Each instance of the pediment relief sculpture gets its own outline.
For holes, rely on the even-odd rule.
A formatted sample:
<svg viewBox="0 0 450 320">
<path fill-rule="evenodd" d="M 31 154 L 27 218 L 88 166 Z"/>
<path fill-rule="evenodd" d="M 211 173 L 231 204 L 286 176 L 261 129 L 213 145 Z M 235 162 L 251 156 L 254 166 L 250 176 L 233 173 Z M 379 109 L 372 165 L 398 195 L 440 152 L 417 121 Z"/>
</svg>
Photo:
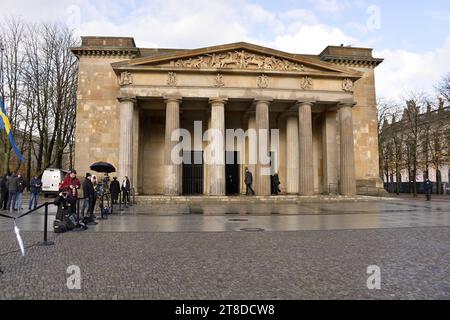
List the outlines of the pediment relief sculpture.
<svg viewBox="0 0 450 320">
<path fill-rule="evenodd" d="M 168 67 L 202 69 L 200 68 L 222 69 L 243 69 L 266 70 L 289 71 L 306 71 L 304 65 L 284 59 L 282 59 L 272 56 L 266 56 L 242 50 L 240 51 L 232 51 L 221 53 L 206 54 L 191 58 L 174 60 L 170 61 Z"/>
</svg>

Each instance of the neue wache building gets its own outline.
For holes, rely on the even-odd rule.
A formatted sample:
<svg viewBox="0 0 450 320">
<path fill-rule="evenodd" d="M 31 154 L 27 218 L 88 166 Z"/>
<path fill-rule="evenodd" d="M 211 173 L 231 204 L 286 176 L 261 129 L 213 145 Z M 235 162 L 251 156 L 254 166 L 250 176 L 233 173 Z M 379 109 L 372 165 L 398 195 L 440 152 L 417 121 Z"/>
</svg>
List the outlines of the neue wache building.
<svg viewBox="0 0 450 320">
<path fill-rule="evenodd" d="M 83 175 L 95 161 L 108 161 L 117 167 L 119 179 L 127 175 L 140 195 L 231 195 L 245 192 L 244 173 L 246 166 L 253 173 L 254 181 L 253 186 L 258 196 L 270 195 L 270 174 L 278 173 L 281 183 L 280 188 L 283 193 L 306 195 L 337 193 L 353 196 L 360 187 L 383 187 L 379 175 L 375 83 L 374 78 L 375 68 L 384 60 L 372 57 L 372 49 L 365 48 L 328 46 L 318 55 L 289 53 L 244 42 L 192 49 L 137 48 L 133 38 L 99 37 L 82 37 L 81 47 L 71 49 L 80 61 L 76 131 L 76 169 Z M 214 152 L 207 151 L 211 141 L 208 132 L 225 133 L 232 129 L 245 134 L 243 139 L 214 144 Z M 178 137 L 173 132 L 189 133 L 192 138 Z M 180 157 L 186 161 L 174 161 L 174 153 Z"/>
</svg>

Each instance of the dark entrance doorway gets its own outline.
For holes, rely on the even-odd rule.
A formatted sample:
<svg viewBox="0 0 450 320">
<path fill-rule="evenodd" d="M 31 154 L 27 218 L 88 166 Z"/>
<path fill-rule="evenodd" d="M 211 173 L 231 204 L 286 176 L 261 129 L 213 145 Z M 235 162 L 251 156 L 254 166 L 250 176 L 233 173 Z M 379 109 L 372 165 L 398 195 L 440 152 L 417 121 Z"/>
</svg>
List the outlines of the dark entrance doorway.
<svg viewBox="0 0 450 320">
<path fill-rule="evenodd" d="M 182 187 L 183 195 L 199 195 L 203 194 L 203 183 L 204 175 L 203 166 L 204 168 L 203 159 L 203 151 L 184 151 L 183 155 L 182 178 Z"/>
<path fill-rule="evenodd" d="M 240 192 L 240 173 L 239 156 L 239 152 L 232 151 L 228 151 L 226 154 L 226 164 L 225 168 L 226 186 L 226 195 L 238 195 Z"/>
</svg>

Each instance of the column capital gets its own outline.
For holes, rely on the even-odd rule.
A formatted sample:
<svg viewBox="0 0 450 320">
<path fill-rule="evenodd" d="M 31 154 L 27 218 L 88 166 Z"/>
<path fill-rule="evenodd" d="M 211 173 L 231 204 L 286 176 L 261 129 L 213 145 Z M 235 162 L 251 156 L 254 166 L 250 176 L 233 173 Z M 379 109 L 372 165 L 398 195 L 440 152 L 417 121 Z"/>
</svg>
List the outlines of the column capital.
<svg viewBox="0 0 450 320">
<path fill-rule="evenodd" d="M 138 101 L 137 100 L 136 97 L 118 97 L 117 100 L 121 103 L 126 102 L 130 102 L 134 104 Z"/>
<path fill-rule="evenodd" d="M 298 106 L 304 105 L 308 105 L 313 106 L 317 101 L 316 99 L 310 98 L 304 98 L 306 99 L 301 99 L 296 101 L 295 106 L 300 107 Z"/>
<path fill-rule="evenodd" d="M 226 104 L 228 102 L 228 98 L 224 97 L 211 97 L 210 99 L 209 97 L 209 102 L 211 105 L 218 104 Z"/>
<path fill-rule="evenodd" d="M 342 101 L 338 101 L 337 105 L 338 109 L 345 107 L 349 107 L 352 108 L 358 103 L 353 100 L 340 100 Z"/>
<path fill-rule="evenodd" d="M 273 101 L 273 99 L 269 98 L 255 98 L 253 102 L 253 105 L 252 106 L 254 107 L 259 104 L 265 104 L 270 105 Z"/>
<path fill-rule="evenodd" d="M 180 103 L 182 102 L 182 97 L 180 96 L 165 96 L 164 98 L 163 96 L 165 103 L 167 103 L 174 102 L 179 104 Z"/>
</svg>

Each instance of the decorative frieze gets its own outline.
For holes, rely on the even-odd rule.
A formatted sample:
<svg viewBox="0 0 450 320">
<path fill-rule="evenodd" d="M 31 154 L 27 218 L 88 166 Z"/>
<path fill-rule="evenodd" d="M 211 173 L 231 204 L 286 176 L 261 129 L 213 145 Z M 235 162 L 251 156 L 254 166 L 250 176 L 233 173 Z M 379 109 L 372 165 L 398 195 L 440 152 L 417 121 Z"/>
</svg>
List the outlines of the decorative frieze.
<svg viewBox="0 0 450 320">
<path fill-rule="evenodd" d="M 133 83 L 133 78 L 131 73 L 129 72 L 122 72 L 120 75 L 120 82 L 119 82 L 121 86 L 128 85 L 134 84 Z"/>
<path fill-rule="evenodd" d="M 352 79 L 346 78 L 345 80 L 344 78 L 342 85 L 342 89 L 346 92 L 353 92 L 354 88 L 354 83 Z"/>
<path fill-rule="evenodd" d="M 257 85 L 258 87 L 263 89 L 268 88 L 269 84 L 269 77 L 267 75 L 263 74 L 259 76 L 258 75 L 257 81 Z"/>
<path fill-rule="evenodd" d="M 309 77 L 302 77 L 300 81 L 300 88 L 303 90 L 311 90 L 313 87 L 313 79 Z"/>
<path fill-rule="evenodd" d="M 224 79 L 223 75 L 219 73 L 219 74 L 216 75 L 214 82 L 214 86 L 218 88 L 223 87 L 225 86 Z"/>
<path fill-rule="evenodd" d="M 169 72 L 168 74 L 167 81 L 167 85 L 172 86 L 176 86 L 177 84 L 177 74 L 174 72 Z"/>
</svg>

